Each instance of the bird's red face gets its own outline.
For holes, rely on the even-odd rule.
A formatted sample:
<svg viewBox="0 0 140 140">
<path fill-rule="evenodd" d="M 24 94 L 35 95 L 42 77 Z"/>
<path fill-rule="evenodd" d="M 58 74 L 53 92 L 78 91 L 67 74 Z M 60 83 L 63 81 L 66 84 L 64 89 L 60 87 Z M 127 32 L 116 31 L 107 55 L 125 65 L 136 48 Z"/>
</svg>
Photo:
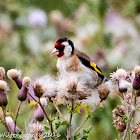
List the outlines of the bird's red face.
<svg viewBox="0 0 140 140">
<path fill-rule="evenodd" d="M 56 42 L 55 45 L 55 47 L 53 51 L 52 50 L 52 55 L 57 55 L 58 57 L 62 57 L 64 54 L 64 50 L 65 46 L 60 42 Z"/>
<path fill-rule="evenodd" d="M 58 55 L 56 56 L 60 58 L 63 57 L 68 57 L 72 54 L 74 49 L 73 44 L 71 41 L 66 38 L 61 38 L 58 40 L 57 41 L 55 44 L 53 51 L 51 52 L 51 56 L 56 55 Z"/>
</svg>

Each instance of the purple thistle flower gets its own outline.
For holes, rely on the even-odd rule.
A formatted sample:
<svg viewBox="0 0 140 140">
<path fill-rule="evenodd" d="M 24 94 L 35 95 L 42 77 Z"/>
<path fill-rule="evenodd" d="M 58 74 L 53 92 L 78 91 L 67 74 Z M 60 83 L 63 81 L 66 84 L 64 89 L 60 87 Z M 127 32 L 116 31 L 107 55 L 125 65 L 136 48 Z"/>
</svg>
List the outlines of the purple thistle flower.
<svg viewBox="0 0 140 140">
<path fill-rule="evenodd" d="M 29 23 L 33 26 L 42 26 L 46 25 L 47 21 L 47 16 L 45 12 L 39 9 L 35 9 L 37 10 L 34 10 L 30 12 L 28 17 Z"/>
<path fill-rule="evenodd" d="M 9 126 L 12 132 L 14 132 L 14 127 L 16 132 L 17 131 L 20 131 L 20 129 L 17 125 L 16 128 L 15 127 L 15 124 L 13 123 L 9 123 Z"/>
<path fill-rule="evenodd" d="M 15 128 L 15 124 L 12 118 L 10 117 L 6 117 L 6 122 L 9 127 L 10 127 L 12 133 L 13 131 L 14 133 L 14 127 L 15 129 L 16 131 L 20 131 L 20 129 L 17 125 L 16 128 Z"/>
<path fill-rule="evenodd" d="M 24 77 L 23 80 L 22 86 L 20 91 L 18 95 L 18 99 L 21 101 L 25 101 L 27 97 L 27 93 L 29 85 L 30 85 L 30 81 L 31 81 L 29 77 Z"/>
<path fill-rule="evenodd" d="M 25 101 L 27 97 L 27 88 L 23 85 L 19 93 L 18 94 L 18 99 L 21 101 Z"/>
<path fill-rule="evenodd" d="M 140 88 L 140 75 L 135 74 L 135 77 L 133 83 L 133 87 L 135 90 L 139 90 Z"/>
<path fill-rule="evenodd" d="M 35 96 L 35 94 L 34 94 L 34 90 L 32 85 L 29 86 L 29 92 L 31 94 L 31 96 L 29 94 L 27 94 L 27 99 L 28 99 L 28 101 L 33 101 L 33 98 L 32 97 L 34 97 L 37 100 L 37 97 Z M 31 96 L 33 96 L 31 97 Z"/>
<path fill-rule="evenodd" d="M 117 21 L 119 18 L 118 14 L 114 12 L 112 13 L 107 15 L 106 20 L 107 23 L 113 22 L 117 22 Z"/>
<path fill-rule="evenodd" d="M 20 90 L 22 86 L 22 79 L 20 77 L 17 77 L 13 78 L 13 79 L 18 87 Z"/>
<path fill-rule="evenodd" d="M 38 105 L 37 111 L 35 113 L 35 119 L 38 121 L 43 121 L 44 119 L 44 113 L 40 105 Z"/>
<path fill-rule="evenodd" d="M 133 83 L 133 87 L 135 90 L 139 90 L 140 88 L 140 66 L 135 66 L 134 70 L 135 72 L 135 77 Z"/>
</svg>

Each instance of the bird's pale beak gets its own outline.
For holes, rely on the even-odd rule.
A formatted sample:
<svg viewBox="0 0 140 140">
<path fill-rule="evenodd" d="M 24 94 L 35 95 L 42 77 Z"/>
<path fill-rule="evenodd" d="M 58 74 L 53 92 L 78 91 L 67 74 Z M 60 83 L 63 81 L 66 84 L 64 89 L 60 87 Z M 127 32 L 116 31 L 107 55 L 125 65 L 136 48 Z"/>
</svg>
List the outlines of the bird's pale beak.
<svg viewBox="0 0 140 140">
<path fill-rule="evenodd" d="M 59 53 L 59 52 L 55 47 L 52 52 L 51 51 L 50 56 L 58 55 Z"/>
</svg>

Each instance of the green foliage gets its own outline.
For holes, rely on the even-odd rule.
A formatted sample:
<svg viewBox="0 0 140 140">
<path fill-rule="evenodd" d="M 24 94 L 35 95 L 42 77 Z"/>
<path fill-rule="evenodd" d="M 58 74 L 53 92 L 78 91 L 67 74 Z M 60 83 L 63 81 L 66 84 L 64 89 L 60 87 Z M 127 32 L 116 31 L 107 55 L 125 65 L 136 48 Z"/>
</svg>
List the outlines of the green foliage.
<svg viewBox="0 0 140 140">
<path fill-rule="evenodd" d="M 122 121 L 127 121 L 128 119 L 129 118 L 125 115 L 117 114 L 120 118 L 121 116 Z"/>
<path fill-rule="evenodd" d="M 51 129 L 47 126 L 44 126 L 44 128 L 47 132 L 48 131 Z"/>
<path fill-rule="evenodd" d="M 67 126 L 68 124 L 68 122 L 66 121 L 56 120 L 54 124 L 55 124 L 55 128 L 57 129 L 61 126 Z"/>
<path fill-rule="evenodd" d="M 82 136 L 80 138 L 80 133 L 75 134 L 74 136 L 74 140 L 80 140 L 78 139 L 83 140 L 87 140 L 88 139 L 88 135 L 90 132 L 92 128 L 92 126 L 87 127 L 89 128 L 83 129 Z"/>
</svg>

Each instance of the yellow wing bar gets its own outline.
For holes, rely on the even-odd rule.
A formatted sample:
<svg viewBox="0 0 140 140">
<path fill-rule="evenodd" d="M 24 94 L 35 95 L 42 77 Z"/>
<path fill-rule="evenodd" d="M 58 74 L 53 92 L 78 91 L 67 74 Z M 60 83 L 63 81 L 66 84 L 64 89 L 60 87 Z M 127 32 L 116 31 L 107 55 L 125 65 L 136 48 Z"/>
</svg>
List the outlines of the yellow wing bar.
<svg viewBox="0 0 140 140">
<path fill-rule="evenodd" d="M 90 62 L 90 64 L 95 70 L 97 72 L 102 75 L 103 75 L 101 71 L 97 68 L 95 63 L 94 62 Z"/>
</svg>

